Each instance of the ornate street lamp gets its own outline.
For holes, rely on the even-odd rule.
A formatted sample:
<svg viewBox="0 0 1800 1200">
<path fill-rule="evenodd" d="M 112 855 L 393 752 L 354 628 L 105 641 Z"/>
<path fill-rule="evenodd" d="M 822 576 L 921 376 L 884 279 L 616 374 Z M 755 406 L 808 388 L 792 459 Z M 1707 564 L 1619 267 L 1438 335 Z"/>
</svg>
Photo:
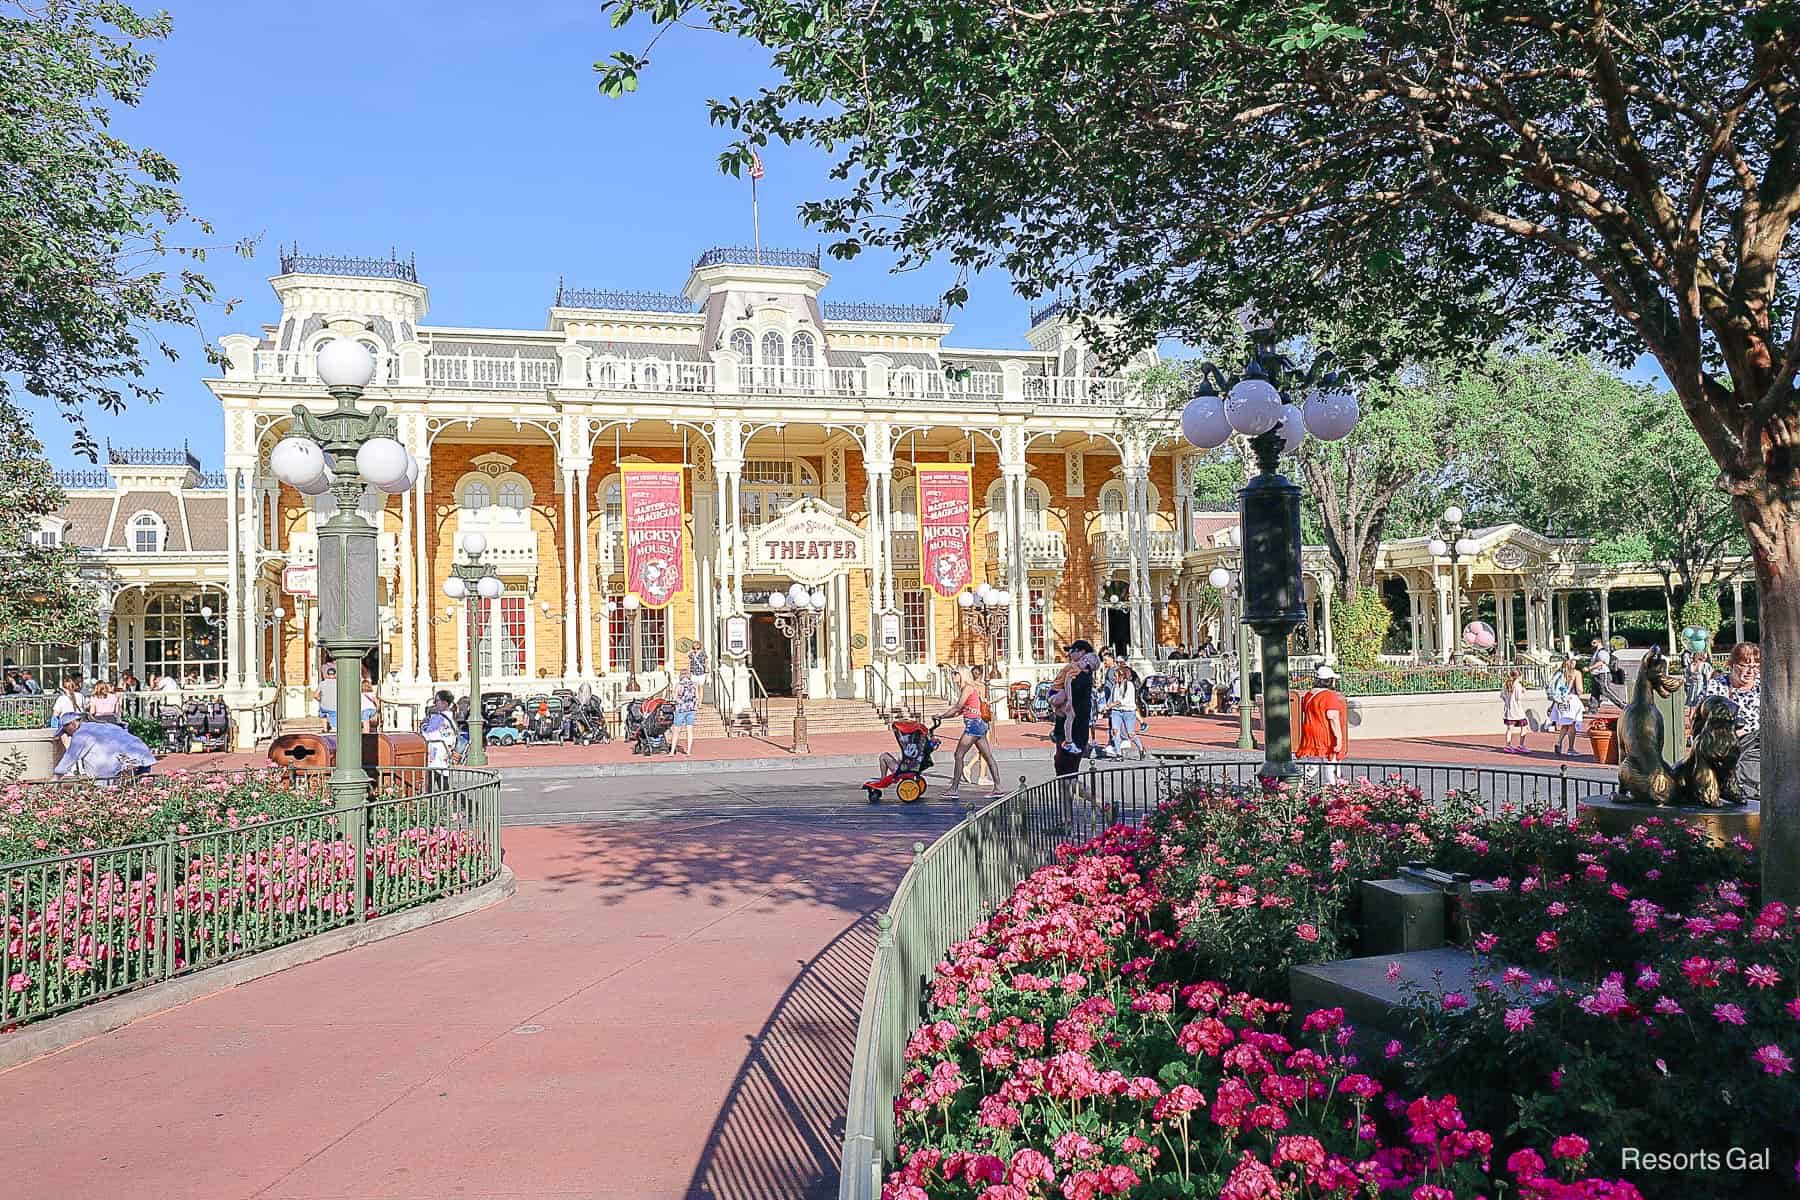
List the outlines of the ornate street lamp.
<svg viewBox="0 0 1800 1200">
<path fill-rule="evenodd" d="M 479 561 L 487 548 L 485 535 L 471 530 L 462 536 L 460 545 L 467 561 L 454 564 L 443 585 L 444 593 L 453 600 L 463 600 L 467 604 L 470 696 L 468 765 L 486 766 L 480 666 L 481 623 L 477 618 L 478 606 L 497 598 L 503 592 L 503 584 L 491 566 Z"/>
<path fill-rule="evenodd" d="M 1453 659 L 1457 642 L 1461 635 L 1461 560 L 1474 557 L 1480 549 L 1474 539 L 1465 536 L 1464 512 L 1459 506 L 1451 505 L 1442 513 L 1442 535 L 1431 538 L 1426 547 L 1434 559 L 1448 557 L 1450 561 L 1452 603 L 1450 636 L 1444 649 L 1445 662 Z"/>
<path fill-rule="evenodd" d="M 807 695 L 806 644 L 821 625 L 827 600 L 826 593 L 820 589 L 810 590 L 796 581 L 785 593 L 777 592 L 769 594 L 768 605 L 773 610 L 777 628 L 791 640 L 791 678 L 796 704 L 793 728 L 794 753 L 803 754 L 808 751 L 808 741 L 805 705 Z"/>
<path fill-rule="evenodd" d="M 1361 414 L 1340 373 L 1330 369 L 1332 355 L 1320 352 L 1305 372 L 1277 350 L 1275 329 L 1266 326 L 1248 330 L 1253 349 L 1244 373 L 1234 381 L 1211 362 L 1202 367 L 1203 384 L 1181 413 L 1185 440 L 1205 450 L 1220 447 L 1235 433 L 1248 437 L 1259 471 L 1240 492 L 1240 526 L 1243 540 L 1241 617 L 1261 636 L 1265 757 L 1260 773 L 1266 779 L 1292 779 L 1299 771 L 1292 757 L 1292 735 L 1288 688 L 1287 635 L 1306 619 L 1301 573 L 1300 488 L 1279 473 L 1280 455 L 1297 451 L 1308 433 L 1322 440 L 1336 440 L 1349 435 Z"/>
<path fill-rule="evenodd" d="M 1009 591 L 994 588 L 984 581 L 973 592 L 967 591 L 959 593 L 957 600 L 965 626 L 976 636 L 985 639 L 992 664 L 999 665 L 999 635 L 1006 627 L 1012 597 Z"/>
<path fill-rule="evenodd" d="M 1216 589 L 1233 597 L 1239 610 L 1236 631 L 1238 669 L 1239 729 L 1237 748 L 1241 750 L 1255 749 L 1251 725 L 1251 701 L 1248 670 L 1249 650 L 1249 627 L 1242 614 L 1240 559 L 1234 554 L 1229 560 L 1229 566 L 1215 567 L 1208 576 L 1209 583 Z"/>
<path fill-rule="evenodd" d="M 418 476 L 418 463 L 394 436 L 395 424 L 382 405 L 365 414 L 355 405 L 376 369 L 372 355 L 360 342 L 340 336 L 322 345 L 316 356 L 317 373 L 337 407 L 322 415 L 296 404 L 292 410 L 298 432 L 283 439 L 272 448 L 270 463 L 277 478 L 307 496 L 332 498 L 336 509 L 318 529 L 318 640 L 334 662 L 340 723 L 330 787 L 339 808 L 349 809 L 367 801 L 369 780 L 363 768 L 361 735 L 347 736 L 343 724 L 360 710 L 362 661 L 379 642 L 377 592 L 379 575 L 378 530 L 360 508 L 367 489 L 393 494 L 409 490 Z M 352 831 L 360 846 L 361 821 Z"/>
</svg>

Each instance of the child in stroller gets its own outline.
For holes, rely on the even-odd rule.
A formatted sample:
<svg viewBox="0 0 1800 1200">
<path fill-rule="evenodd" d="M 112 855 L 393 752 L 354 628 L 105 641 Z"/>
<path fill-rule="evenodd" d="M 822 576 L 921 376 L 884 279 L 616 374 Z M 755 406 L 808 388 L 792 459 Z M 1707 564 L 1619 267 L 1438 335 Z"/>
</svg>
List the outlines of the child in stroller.
<svg viewBox="0 0 1800 1200">
<path fill-rule="evenodd" d="M 603 743 L 610 740 L 603 707 L 589 684 L 583 683 L 564 713 L 560 734 L 561 740 L 580 745 Z"/>
<path fill-rule="evenodd" d="M 667 735 L 673 723 L 673 701 L 663 697 L 654 697 L 647 700 L 633 700 L 626 708 L 626 736 L 632 740 L 632 754 L 664 753 L 668 748 Z"/>
<path fill-rule="evenodd" d="M 880 803 L 883 788 L 892 786 L 901 802 L 912 803 L 923 797 L 927 789 L 927 781 L 924 774 L 932 765 L 932 751 L 939 747 L 939 741 L 934 735 L 939 723 L 935 721 L 928 727 L 917 720 L 897 720 L 890 726 L 900 753 L 884 752 L 879 758 L 881 777 L 866 781 L 864 785 L 869 804 Z"/>
</svg>

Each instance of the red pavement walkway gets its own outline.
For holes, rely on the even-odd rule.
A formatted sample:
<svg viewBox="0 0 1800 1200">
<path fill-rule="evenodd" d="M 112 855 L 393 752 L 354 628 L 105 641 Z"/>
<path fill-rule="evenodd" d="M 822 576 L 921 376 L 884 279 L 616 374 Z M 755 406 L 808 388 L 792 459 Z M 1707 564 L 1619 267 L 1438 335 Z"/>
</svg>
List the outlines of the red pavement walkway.
<svg viewBox="0 0 1800 1200">
<path fill-rule="evenodd" d="M 1581 754 L 1563 761 L 1550 754 L 1551 734 L 1534 734 L 1529 740 L 1538 749 L 1528 757 L 1503 753 L 1503 734 L 1398 739 L 1352 739 L 1351 757 L 1370 760 L 1405 762 L 1453 762 L 1485 767 L 1554 766 L 1559 760 L 1574 765 L 1595 765 L 1584 740 Z M 553 744 L 494 747 L 489 752 L 490 764 L 497 767 L 582 765 L 592 763 L 640 763 L 650 767 L 664 760 L 633 756 L 625 743 L 615 741 L 597 747 Z M 1154 717 L 1145 740 L 1149 750 L 1225 750 L 1235 747 L 1238 726 L 1234 719 L 1200 717 L 1182 718 Z M 702 739 L 695 742 L 694 759 L 723 761 L 785 757 L 791 754 L 792 740 L 786 730 L 772 730 L 770 736 Z M 873 760 L 881 752 L 892 749 L 892 738 L 880 733 L 837 733 L 810 737 L 810 757 L 850 755 Z M 219 769 L 263 765 L 268 760 L 260 751 L 169 755 L 158 762 L 156 771 Z M 1039 748 L 1048 755 L 1048 726 L 1040 723 L 997 725 L 993 740 L 997 748 Z M 939 754 L 940 761 L 948 767 L 948 755 Z"/>
<path fill-rule="evenodd" d="M 497 1197 L 779 1199 L 834 1193 L 836 1136 L 873 930 L 865 916 L 889 897 L 915 838 L 930 838 L 956 814 L 931 808 L 827 827 L 772 818 L 505 830 L 507 857 L 519 877 L 518 895 L 500 906 L 249 983 L 0 1074 L 6 1170 L 32 1200 L 149 1197 L 159 1200 Z"/>
</svg>

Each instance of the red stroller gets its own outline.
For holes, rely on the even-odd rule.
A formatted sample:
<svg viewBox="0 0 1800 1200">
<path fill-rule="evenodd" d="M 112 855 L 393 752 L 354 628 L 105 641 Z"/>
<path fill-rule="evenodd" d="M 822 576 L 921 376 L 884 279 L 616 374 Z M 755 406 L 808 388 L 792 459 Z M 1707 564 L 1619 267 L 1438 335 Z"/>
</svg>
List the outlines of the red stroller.
<svg viewBox="0 0 1800 1200">
<path fill-rule="evenodd" d="M 939 747 L 939 740 L 934 736 L 937 722 L 928 727 L 921 722 L 910 720 L 896 720 L 891 727 L 899 748 L 898 760 L 892 770 L 883 776 L 865 782 L 864 787 L 870 804 L 880 803 L 883 789 L 891 786 L 900 800 L 906 804 L 922 799 L 927 789 L 927 781 L 924 774 L 932 765 L 932 751 Z"/>
</svg>

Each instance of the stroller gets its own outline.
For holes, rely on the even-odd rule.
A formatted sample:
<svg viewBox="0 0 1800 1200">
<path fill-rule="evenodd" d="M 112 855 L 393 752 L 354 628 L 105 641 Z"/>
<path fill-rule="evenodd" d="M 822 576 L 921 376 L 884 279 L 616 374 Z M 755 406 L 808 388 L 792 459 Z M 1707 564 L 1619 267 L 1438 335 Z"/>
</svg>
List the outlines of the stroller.
<svg viewBox="0 0 1800 1200">
<path fill-rule="evenodd" d="M 561 740 L 579 745 L 588 745 L 607 742 L 610 738 L 603 707 L 588 685 L 583 684 L 581 690 L 566 704 L 560 734 Z"/>
<path fill-rule="evenodd" d="M 932 751 L 940 747 L 939 739 L 934 736 L 939 723 L 935 721 L 928 727 L 919 721 L 900 720 L 893 722 L 892 729 L 899 751 L 897 762 L 892 770 L 880 777 L 867 780 L 864 785 L 869 804 L 880 803 L 883 788 L 893 787 L 898 798 L 905 803 L 912 803 L 922 798 L 927 790 L 927 781 L 924 774 L 932 765 Z"/>
<path fill-rule="evenodd" d="M 1008 689 L 1007 701 L 1009 714 L 1015 720 L 1022 719 L 1031 707 L 1033 692 L 1032 685 L 1025 682 L 1015 682 Z"/>
<path fill-rule="evenodd" d="M 1051 697 L 1055 690 L 1055 684 L 1050 681 L 1039 682 L 1031 694 L 1030 713 L 1033 720 L 1053 721 L 1054 717 L 1051 701 Z"/>
<path fill-rule="evenodd" d="M 1179 677 L 1172 677 L 1169 682 L 1168 691 L 1168 714 L 1174 716 L 1188 716 L 1192 710 L 1192 703 L 1186 681 Z"/>
<path fill-rule="evenodd" d="M 1172 715 L 1171 697 L 1171 690 L 1174 682 L 1170 677 L 1162 675 L 1149 675 L 1142 680 L 1141 695 L 1143 709 L 1146 714 L 1159 715 Z"/>
<path fill-rule="evenodd" d="M 484 739 L 488 745 L 517 745 L 525 740 L 527 723 L 516 718 L 523 712 L 521 706 L 509 692 L 483 696 L 484 724 Z"/>
<path fill-rule="evenodd" d="M 656 697 L 646 700 L 634 700 L 627 706 L 625 720 L 625 736 L 632 740 L 632 754 L 651 754 L 668 751 L 667 735 L 673 723 L 674 702 L 668 698 Z"/>
<path fill-rule="evenodd" d="M 563 707 L 560 697 L 549 695 L 535 695 L 526 700 L 527 718 L 526 741 L 535 743 L 559 741 L 563 724 L 562 715 Z"/>
</svg>

